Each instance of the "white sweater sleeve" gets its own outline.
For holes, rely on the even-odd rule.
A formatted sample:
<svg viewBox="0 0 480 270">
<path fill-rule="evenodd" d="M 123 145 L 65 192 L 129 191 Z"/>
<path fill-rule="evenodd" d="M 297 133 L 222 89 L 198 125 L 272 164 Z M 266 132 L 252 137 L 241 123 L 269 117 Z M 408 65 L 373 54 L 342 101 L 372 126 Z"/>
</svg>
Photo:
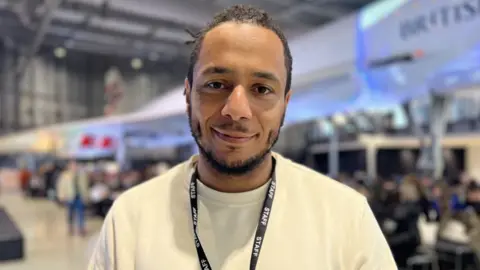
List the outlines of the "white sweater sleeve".
<svg viewBox="0 0 480 270">
<path fill-rule="evenodd" d="M 375 218 L 371 209 L 366 200 L 365 200 L 362 208 L 363 210 L 354 231 L 356 240 L 354 247 L 356 255 L 357 255 L 352 269 L 357 270 L 396 270 L 398 269 L 387 242 Z"/>
<path fill-rule="evenodd" d="M 127 209 L 122 204 L 121 200 L 117 200 L 106 217 L 96 245 L 87 270 L 126 270 L 135 269 L 135 238 L 137 237 L 134 230 L 132 230 L 132 219 L 129 217 Z"/>
</svg>

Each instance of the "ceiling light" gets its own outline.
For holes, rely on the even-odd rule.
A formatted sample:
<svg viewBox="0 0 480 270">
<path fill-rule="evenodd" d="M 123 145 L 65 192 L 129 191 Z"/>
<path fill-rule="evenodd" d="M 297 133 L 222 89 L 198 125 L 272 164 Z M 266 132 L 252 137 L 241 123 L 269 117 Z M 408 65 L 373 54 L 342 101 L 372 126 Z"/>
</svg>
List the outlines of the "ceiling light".
<svg viewBox="0 0 480 270">
<path fill-rule="evenodd" d="M 132 58 L 131 64 L 132 68 L 136 70 L 138 70 L 142 68 L 143 66 L 143 62 L 142 60 L 138 58 L 134 58 L 133 60 Z"/>
<path fill-rule="evenodd" d="M 345 125 L 347 123 L 347 119 L 344 115 L 340 114 L 336 114 L 335 116 L 334 114 L 332 121 L 333 119 L 333 122 L 337 125 Z"/>
<path fill-rule="evenodd" d="M 64 58 L 66 56 L 67 52 L 65 48 L 61 47 L 57 47 L 56 49 L 55 47 L 54 53 L 55 57 L 59 58 L 60 59 Z"/>
</svg>

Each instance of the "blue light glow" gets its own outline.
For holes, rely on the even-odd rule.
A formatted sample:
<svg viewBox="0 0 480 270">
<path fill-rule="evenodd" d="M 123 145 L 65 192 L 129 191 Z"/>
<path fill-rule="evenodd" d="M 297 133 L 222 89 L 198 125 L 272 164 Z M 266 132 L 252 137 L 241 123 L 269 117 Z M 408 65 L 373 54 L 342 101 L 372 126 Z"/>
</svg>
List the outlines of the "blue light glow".
<svg viewBox="0 0 480 270">
<path fill-rule="evenodd" d="M 360 30 L 367 30 L 372 26 L 376 24 L 381 20 L 387 17 L 397 10 L 402 6 L 410 0 L 384 0 L 382 1 L 378 1 L 371 4 L 362 9 L 359 13 L 359 18 L 358 23 Z"/>
</svg>

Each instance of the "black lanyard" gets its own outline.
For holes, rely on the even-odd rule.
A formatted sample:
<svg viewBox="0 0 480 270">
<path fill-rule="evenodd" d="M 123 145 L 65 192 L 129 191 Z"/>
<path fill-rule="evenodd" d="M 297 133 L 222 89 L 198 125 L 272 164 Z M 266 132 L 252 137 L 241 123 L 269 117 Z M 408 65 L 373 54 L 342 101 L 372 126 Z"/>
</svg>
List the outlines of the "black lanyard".
<svg viewBox="0 0 480 270">
<path fill-rule="evenodd" d="M 250 270 L 255 270 L 257 265 L 258 260 L 262 246 L 271 212 L 276 189 L 275 168 L 275 159 L 271 158 L 273 162 L 272 167 L 273 167 L 271 180 L 269 184 L 268 191 L 264 200 L 261 215 L 258 223 L 251 255 L 250 266 Z M 199 240 L 197 226 L 198 228 L 198 216 L 197 183 L 198 173 L 196 169 L 192 176 L 190 184 L 190 199 L 194 238 L 200 266 L 202 270 L 213 270 L 207 258 L 204 250 Z"/>
</svg>

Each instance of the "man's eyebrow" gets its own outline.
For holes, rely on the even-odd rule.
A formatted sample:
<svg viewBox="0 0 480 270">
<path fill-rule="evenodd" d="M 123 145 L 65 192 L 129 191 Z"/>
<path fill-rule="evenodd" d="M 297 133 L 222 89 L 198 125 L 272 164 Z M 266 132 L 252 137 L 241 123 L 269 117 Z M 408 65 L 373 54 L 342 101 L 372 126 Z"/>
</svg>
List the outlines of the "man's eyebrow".
<svg viewBox="0 0 480 270">
<path fill-rule="evenodd" d="M 276 76 L 272 73 L 271 72 L 258 71 L 253 73 L 253 75 L 256 77 L 268 80 L 278 82 L 276 83 L 280 83 L 280 81 L 277 76 Z"/>
<path fill-rule="evenodd" d="M 202 73 L 202 75 L 224 74 L 229 74 L 236 73 L 232 69 L 224 67 L 218 66 L 213 66 L 205 69 Z M 270 72 L 264 71 L 256 71 L 251 74 L 255 77 L 272 81 L 279 83 L 280 83 L 280 79 L 277 76 Z"/>
<path fill-rule="evenodd" d="M 217 66 L 211 66 L 213 67 L 206 68 L 202 73 L 202 75 L 220 74 L 223 74 L 234 73 L 233 70 L 232 70 L 228 68 Z"/>
</svg>

